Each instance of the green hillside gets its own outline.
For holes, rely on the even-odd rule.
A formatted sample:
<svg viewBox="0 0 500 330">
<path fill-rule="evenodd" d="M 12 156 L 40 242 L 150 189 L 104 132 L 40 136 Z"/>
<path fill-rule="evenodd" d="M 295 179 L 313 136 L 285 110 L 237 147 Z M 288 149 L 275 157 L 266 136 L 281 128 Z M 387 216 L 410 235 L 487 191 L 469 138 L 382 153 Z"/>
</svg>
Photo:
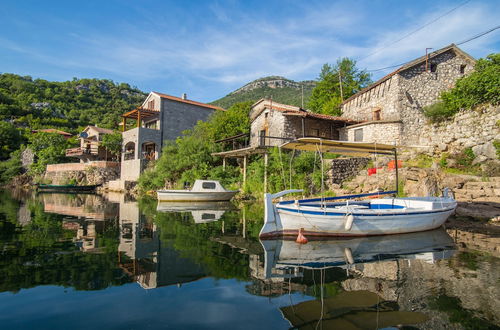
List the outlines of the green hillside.
<svg viewBox="0 0 500 330">
<path fill-rule="evenodd" d="M 13 74 L 5 73 L 0 75 L 0 121 L 8 121 L 19 127 L 28 127 L 32 129 L 43 128 L 59 128 L 69 130 L 76 129 L 80 126 L 92 124 L 97 124 L 104 127 L 115 128 L 123 113 L 141 104 L 147 94 L 125 83 L 118 84 L 106 79 L 75 79 L 71 81 L 59 82 L 53 82 L 40 79 L 34 79 L 29 76 L 21 76 Z"/>
<path fill-rule="evenodd" d="M 277 76 L 270 76 L 268 77 L 261 78 L 247 84 L 222 98 L 212 102 L 213 104 L 227 109 L 235 103 L 249 101 L 256 101 L 261 98 L 270 97 L 277 102 L 293 105 L 300 106 L 302 105 L 302 88 L 303 86 L 304 100 L 304 105 L 307 104 L 313 89 L 316 85 L 316 81 L 306 81 L 298 82 Z"/>
</svg>

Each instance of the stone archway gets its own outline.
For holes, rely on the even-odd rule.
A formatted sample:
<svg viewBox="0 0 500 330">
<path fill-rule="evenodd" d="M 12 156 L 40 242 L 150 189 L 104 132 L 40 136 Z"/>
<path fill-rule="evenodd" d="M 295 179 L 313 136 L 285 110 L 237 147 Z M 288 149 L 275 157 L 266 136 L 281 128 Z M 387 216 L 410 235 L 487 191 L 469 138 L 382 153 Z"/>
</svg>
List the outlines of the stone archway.
<svg viewBox="0 0 500 330">
<path fill-rule="evenodd" d="M 131 141 L 131 142 L 126 143 L 124 147 L 123 158 L 123 160 L 131 160 L 136 158 L 135 153 L 135 143 Z"/>
</svg>

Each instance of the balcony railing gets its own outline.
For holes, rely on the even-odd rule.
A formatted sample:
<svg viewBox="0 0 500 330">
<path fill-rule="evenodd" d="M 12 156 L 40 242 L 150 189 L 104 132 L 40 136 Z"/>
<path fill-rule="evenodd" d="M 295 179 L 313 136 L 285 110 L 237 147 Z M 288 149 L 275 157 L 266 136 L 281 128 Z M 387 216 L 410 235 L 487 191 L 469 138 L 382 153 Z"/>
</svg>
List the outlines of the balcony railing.
<svg viewBox="0 0 500 330">
<path fill-rule="evenodd" d="M 287 137 L 267 136 L 262 135 L 257 138 L 257 144 L 250 143 L 250 133 L 243 133 L 241 134 L 224 139 L 216 141 L 215 142 L 221 144 L 223 151 L 232 151 L 247 148 L 252 146 L 264 148 L 276 146 L 280 145 L 288 141 L 294 140 L 291 138 Z"/>
<path fill-rule="evenodd" d="M 127 150 L 124 154 L 124 160 L 131 160 L 135 159 L 135 153 L 134 151 L 130 152 L 127 152 Z"/>
</svg>

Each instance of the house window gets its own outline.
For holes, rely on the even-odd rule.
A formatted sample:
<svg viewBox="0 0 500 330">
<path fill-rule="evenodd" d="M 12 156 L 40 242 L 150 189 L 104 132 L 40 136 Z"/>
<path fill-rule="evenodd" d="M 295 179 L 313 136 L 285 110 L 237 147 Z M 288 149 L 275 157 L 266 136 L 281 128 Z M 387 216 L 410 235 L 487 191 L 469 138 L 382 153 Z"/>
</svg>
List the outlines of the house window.
<svg viewBox="0 0 500 330">
<path fill-rule="evenodd" d="M 157 129 L 157 121 L 153 121 L 145 123 L 145 128 L 153 129 Z"/>
<path fill-rule="evenodd" d="M 310 136 L 313 136 L 318 137 L 319 135 L 319 129 L 310 129 Z"/>
<path fill-rule="evenodd" d="M 363 130 L 362 128 L 360 129 L 355 129 L 354 132 L 354 141 L 357 142 L 362 142 L 363 140 Z"/>
<path fill-rule="evenodd" d="M 466 65 L 460 65 L 460 74 L 465 74 Z"/>
<path fill-rule="evenodd" d="M 373 112 L 372 116 L 372 120 L 376 121 L 381 120 L 381 109 L 375 109 Z"/>
<path fill-rule="evenodd" d="M 202 188 L 205 189 L 214 189 L 216 188 L 216 184 L 213 182 L 203 182 L 202 184 Z"/>
<path fill-rule="evenodd" d="M 152 100 L 148 102 L 148 109 L 154 109 L 155 105 L 155 102 L 156 101 Z"/>
<path fill-rule="evenodd" d="M 266 139 L 266 130 L 261 130 L 259 133 L 259 145 L 261 146 L 265 146 L 266 144 L 265 137 Z"/>
<path fill-rule="evenodd" d="M 433 63 L 431 63 L 430 68 L 430 72 L 436 72 L 437 70 L 437 64 Z"/>
<path fill-rule="evenodd" d="M 216 219 L 216 215 L 212 213 L 203 213 L 201 218 L 203 219 L 201 220 L 214 220 Z"/>
</svg>

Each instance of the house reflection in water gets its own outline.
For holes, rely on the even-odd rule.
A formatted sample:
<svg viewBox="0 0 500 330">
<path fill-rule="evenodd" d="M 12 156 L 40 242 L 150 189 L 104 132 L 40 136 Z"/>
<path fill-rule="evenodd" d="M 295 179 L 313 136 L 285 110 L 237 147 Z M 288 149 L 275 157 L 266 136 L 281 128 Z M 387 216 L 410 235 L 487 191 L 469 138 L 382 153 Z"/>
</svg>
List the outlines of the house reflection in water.
<svg viewBox="0 0 500 330">
<path fill-rule="evenodd" d="M 103 233 L 108 226 L 113 226 L 118 216 L 118 205 L 110 203 L 100 195 L 86 194 L 65 194 L 52 193 L 48 194 L 41 194 L 40 197 L 44 205 L 44 212 L 66 215 L 67 217 L 63 220 L 62 227 L 67 230 L 72 230 L 76 231 L 76 236 L 72 239 L 82 252 L 97 253 L 101 250 L 99 243 L 98 235 Z"/>
<path fill-rule="evenodd" d="M 137 202 L 133 201 L 127 201 L 122 195 L 119 210 L 120 241 L 118 249 L 119 259 L 119 265 L 128 275 L 133 277 L 142 288 L 149 289 L 172 285 L 180 285 L 184 283 L 195 281 L 206 276 L 203 267 L 188 259 L 180 256 L 179 252 L 166 242 L 160 240 L 157 226 L 153 223 L 148 221 L 138 208 Z"/>
</svg>

